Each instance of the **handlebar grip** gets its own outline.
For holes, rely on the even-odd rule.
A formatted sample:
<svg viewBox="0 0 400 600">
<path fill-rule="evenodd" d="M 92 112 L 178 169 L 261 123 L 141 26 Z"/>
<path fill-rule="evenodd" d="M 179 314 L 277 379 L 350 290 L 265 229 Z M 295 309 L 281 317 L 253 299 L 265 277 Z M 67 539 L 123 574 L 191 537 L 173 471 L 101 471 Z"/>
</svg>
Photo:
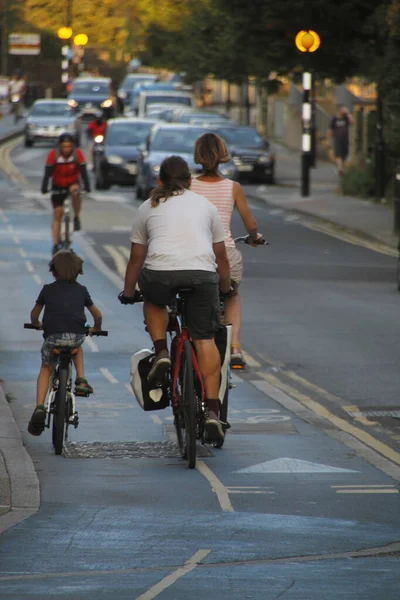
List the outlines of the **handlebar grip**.
<svg viewBox="0 0 400 600">
<path fill-rule="evenodd" d="M 40 330 L 40 326 L 39 328 L 37 325 L 34 325 L 30 323 L 24 323 L 24 328 L 27 329 Z"/>
</svg>

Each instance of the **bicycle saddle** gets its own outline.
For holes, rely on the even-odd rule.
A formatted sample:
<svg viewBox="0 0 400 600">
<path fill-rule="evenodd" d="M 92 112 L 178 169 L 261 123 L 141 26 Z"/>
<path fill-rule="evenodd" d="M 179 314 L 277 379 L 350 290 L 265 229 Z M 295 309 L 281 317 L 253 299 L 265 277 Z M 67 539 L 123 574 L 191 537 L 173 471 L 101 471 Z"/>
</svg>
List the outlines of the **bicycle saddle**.
<svg viewBox="0 0 400 600">
<path fill-rule="evenodd" d="M 195 288 L 194 287 L 186 286 L 183 286 L 175 288 L 171 291 L 176 295 L 183 295 L 188 294 L 194 292 Z"/>
</svg>

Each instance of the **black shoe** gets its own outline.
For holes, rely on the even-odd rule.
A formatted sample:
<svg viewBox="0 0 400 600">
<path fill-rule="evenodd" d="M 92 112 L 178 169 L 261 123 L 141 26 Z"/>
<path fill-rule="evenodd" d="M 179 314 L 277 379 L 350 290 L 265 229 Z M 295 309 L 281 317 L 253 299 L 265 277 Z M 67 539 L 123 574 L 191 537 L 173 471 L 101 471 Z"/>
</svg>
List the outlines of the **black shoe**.
<svg viewBox="0 0 400 600">
<path fill-rule="evenodd" d="M 81 225 L 80 218 L 76 216 L 75 218 L 74 216 L 74 231 L 80 231 L 81 227 Z"/>
<path fill-rule="evenodd" d="M 162 350 L 154 359 L 151 369 L 148 375 L 148 381 L 154 382 L 157 386 L 161 386 L 164 384 L 166 377 L 171 365 L 171 361 L 168 354 L 168 350 Z"/>
<path fill-rule="evenodd" d="M 222 424 L 217 415 L 217 414 L 212 411 L 209 411 L 204 425 L 206 441 L 209 443 L 220 442 L 224 440 L 225 435 L 224 430 Z"/>
<path fill-rule="evenodd" d="M 30 421 L 28 425 L 28 431 L 31 435 L 38 436 L 44 431 L 45 426 L 46 414 L 46 410 L 44 405 L 37 405 L 31 417 Z"/>
</svg>

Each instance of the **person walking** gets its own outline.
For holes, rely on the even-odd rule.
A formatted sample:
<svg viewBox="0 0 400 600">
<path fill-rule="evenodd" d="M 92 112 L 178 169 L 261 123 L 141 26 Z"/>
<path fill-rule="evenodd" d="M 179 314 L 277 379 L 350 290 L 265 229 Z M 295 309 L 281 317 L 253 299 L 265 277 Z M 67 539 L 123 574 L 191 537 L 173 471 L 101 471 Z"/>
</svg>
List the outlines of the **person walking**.
<svg viewBox="0 0 400 600">
<path fill-rule="evenodd" d="M 345 163 L 349 153 L 349 133 L 350 127 L 354 122 L 353 118 L 345 106 L 340 106 L 337 114 L 332 118 L 328 132 L 328 139 L 330 143 L 330 148 L 333 144 L 333 150 L 337 167 L 337 171 L 339 176 L 343 175 Z"/>
</svg>

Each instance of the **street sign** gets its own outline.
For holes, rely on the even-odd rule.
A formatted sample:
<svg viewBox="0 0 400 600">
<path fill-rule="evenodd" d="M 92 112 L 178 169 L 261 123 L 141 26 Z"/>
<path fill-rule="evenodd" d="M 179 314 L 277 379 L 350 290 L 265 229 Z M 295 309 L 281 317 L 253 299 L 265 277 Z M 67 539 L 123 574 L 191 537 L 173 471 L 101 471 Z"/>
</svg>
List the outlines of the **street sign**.
<svg viewBox="0 0 400 600">
<path fill-rule="evenodd" d="M 40 55 L 40 34 L 23 34 L 13 33 L 8 35 L 9 43 L 8 50 L 9 54 L 16 55 Z"/>
</svg>

